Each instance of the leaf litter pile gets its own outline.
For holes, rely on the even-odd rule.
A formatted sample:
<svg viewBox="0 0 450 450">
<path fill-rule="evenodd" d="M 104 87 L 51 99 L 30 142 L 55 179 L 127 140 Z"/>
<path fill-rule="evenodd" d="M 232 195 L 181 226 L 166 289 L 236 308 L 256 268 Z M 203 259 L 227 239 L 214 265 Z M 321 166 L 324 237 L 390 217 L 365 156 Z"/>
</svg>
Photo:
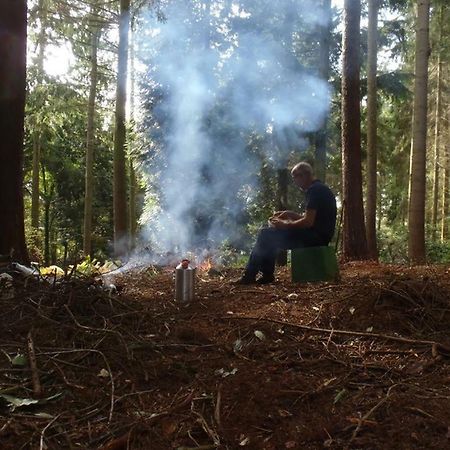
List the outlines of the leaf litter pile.
<svg viewBox="0 0 450 450">
<path fill-rule="evenodd" d="M 173 301 L 173 270 L 153 267 L 131 271 L 113 279 L 120 292 L 106 290 L 93 280 L 67 277 L 57 282 L 14 279 L 15 297 L 2 300 L 0 339 L 0 440 L 2 449 L 197 449 L 246 449 L 390 448 L 450 448 L 450 276 L 444 267 L 411 268 L 358 263 L 343 265 L 339 283 L 291 284 L 287 270 L 279 270 L 277 284 L 262 286 L 236 286 L 230 281 L 240 275 L 236 270 L 216 268 L 198 273 L 195 301 L 186 307 Z"/>
</svg>

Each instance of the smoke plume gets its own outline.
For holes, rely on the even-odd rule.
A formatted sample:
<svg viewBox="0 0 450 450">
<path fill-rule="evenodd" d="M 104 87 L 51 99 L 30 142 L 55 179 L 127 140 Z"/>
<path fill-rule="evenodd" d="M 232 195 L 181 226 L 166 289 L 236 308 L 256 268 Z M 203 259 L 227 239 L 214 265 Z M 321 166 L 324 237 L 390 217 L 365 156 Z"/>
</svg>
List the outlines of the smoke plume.
<svg viewBox="0 0 450 450">
<path fill-rule="evenodd" d="M 143 129 L 148 138 L 146 158 L 151 194 L 155 200 L 144 216 L 146 236 L 156 250 L 182 253 L 194 249 L 216 247 L 226 240 L 233 242 L 239 239 L 237 224 L 246 222 L 245 212 L 257 189 L 257 177 L 262 158 L 269 160 L 277 167 L 285 166 L 290 152 L 305 148 L 305 135 L 320 128 L 329 105 L 329 88 L 325 81 L 318 78 L 316 71 L 302 63 L 301 48 L 305 30 L 313 30 L 324 23 L 317 1 L 280 0 L 276 2 L 265 0 L 193 2 L 174 0 L 164 2 L 157 15 L 153 12 L 140 19 L 139 56 L 147 68 L 142 86 L 145 114 Z M 255 151 L 254 141 L 262 143 Z"/>
</svg>

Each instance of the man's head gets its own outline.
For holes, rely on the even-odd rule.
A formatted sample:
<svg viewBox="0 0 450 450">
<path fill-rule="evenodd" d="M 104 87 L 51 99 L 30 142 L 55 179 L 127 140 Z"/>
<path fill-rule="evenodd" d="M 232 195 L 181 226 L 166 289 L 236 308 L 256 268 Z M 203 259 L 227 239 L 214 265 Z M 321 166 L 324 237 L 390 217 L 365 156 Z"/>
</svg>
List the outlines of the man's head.
<svg viewBox="0 0 450 450">
<path fill-rule="evenodd" d="M 295 184 L 301 189 L 304 190 L 308 189 L 314 180 L 314 176 L 312 166 L 306 162 L 300 162 L 294 166 L 291 171 L 291 175 Z"/>
</svg>

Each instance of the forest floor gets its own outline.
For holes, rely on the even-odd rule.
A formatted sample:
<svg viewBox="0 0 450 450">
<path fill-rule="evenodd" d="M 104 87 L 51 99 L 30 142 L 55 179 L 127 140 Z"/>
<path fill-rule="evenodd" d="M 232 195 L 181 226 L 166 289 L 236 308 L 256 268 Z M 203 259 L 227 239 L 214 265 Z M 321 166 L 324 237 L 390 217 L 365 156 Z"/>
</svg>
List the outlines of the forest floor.
<svg viewBox="0 0 450 450">
<path fill-rule="evenodd" d="M 198 273 L 196 300 L 187 307 L 174 302 L 172 269 L 148 267 L 121 274 L 114 281 L 121 291 L 111 294 L 90 280 L 71 279 L 56 283 L 15 280 L 16 296 L 2 302 L 0 333 L 0 440 L 2 449 L 182 449 L 388 449 L 450 449 L 450 272 L 443 266 L 409 267 L 361 263 L 341 265 L 341 281 L 331 283 L 293 284 L 286 269 L 279 269 L 276 284 L 263 286 L 234 286 L 231 281 L 240 275 L 236 270 L 215 268 Z"/>
</svg>

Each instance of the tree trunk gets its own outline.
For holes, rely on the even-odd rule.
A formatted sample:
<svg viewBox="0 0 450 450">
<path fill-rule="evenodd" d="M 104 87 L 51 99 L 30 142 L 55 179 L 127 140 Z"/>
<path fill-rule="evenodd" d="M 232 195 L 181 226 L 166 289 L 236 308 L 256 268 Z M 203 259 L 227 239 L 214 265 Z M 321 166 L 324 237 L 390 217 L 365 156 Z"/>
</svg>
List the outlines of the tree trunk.
<svg viewBox="0 0 450 450">
<path fill-rule="evenodd" d="M 38 229 L 40 224 L 39 218 L 40 206 L 40 169 L 41 147 L 41 134 L 40 125 L 36 119 L 33 125 L 32 137 L 33 141 L 32 181 L 31 206 L 31 224 L 33 228 Z M 44 75 L 44 66 L 45 52 L 47 44 L 47 8 L 45 0 L 39 0 L 38 9 L 38 14 L 40 25 L 40 29 L 37 41 L 38 50 L 38 54 L 36 62 L 37 70 L 37 85 L 36 89 L 38 94 L 38 102 L 37 100 L 38 109 L 43 103 L 43 98 L 42 87 Z"/>
<path fill-rule="evenodd" d="M 377 82 L 376 78 L 377 74 L 378 14 L 379 0 L 369 0 L 368 5 L 369 9 L 368 36 L 368 72 L 367 77 L 368 89 L 367 112 L 367 181 L 366 204 L 366 233 L 369 257 L 374 260 L 378 260 L 376 224 L 377 196 Z"/>
<path fill-rule="evenodd" d="M 136 199 L 137 181 L 133 158 L 133 153 L 134 141 L 132 136 L 129 140 L 129 149 L 128 153 L 129 167 L 129 218 L 130 244 L 130 250 L 134 250 L 136 243 L 137 218 L 136 211 L 136 205 L 137 197 Z M 134 64 L 135 60 L 134 31 L 134 27 L 132 24 L 131 29 L 130 60 L 130 122 L 133 128 L 134 133 L 135 117 L 135 104 L 134 100 L 135 94 L 135 68 Z"/>
<path fill-rule="evenodd" d="M 436 98 L 435 123 L 434 145 L 433 176 L 433 193 L 432 216 L 432 235 L 433 241 L 436 240 L 438 217 L 438 205 L 440 193 L 439 190 L 440 164 L 440 146 L 441 128 L 442 106 L 442 50 L 441 48 L 442 44 L 443 8 L 441 4 L 439 14 L 437 52 L 437 75 Z"/>
<path fill-rule="evenodd" d="M 51 203 L 50 198 L 45 197 L 44 202 L 44 261 L 46 266 L 49 266 L 50 262 L 50 231 L 51 233 L 50 226 L 50 213 Z"/>
<path fill-rule="evenodd" d="M 126 137 L 126 132 L 125 119 L 127 71 L 128 47 L 128 37 L 130 21 L 130 0 L 120 0 L 119 37 L 118 64 L 116 99 L 115 118 L 114 155 L 114 161 L 113 165 L 114 175 L 113 183 L 114 211 L 114 247 L 116 256 L 120 256 L 126 254 L 128 245 L 127 238 L 127 200 L 125 143 Z"/>
<path fill-rule="evenodd" d="M 83 252 L 85 256 L 91 256 L 92 252 L 92 217 L 93 201 L 94 179 L 93 173 L 94 157 L 95 135 L 95 114 L 98 74 L 98 65 L 97 56 L 100 34 L 100 30 L 94 22 L 97 14 L 97 8 L 94 4 L 91 11 L 93 25 L 91 27 L 92 36 L 91 37 L 91 49 L 90 60 L 91 64 L 90 79 L 90 88 L 88 104 L 87 130 L 86 145 L 85 193 L 84 212 L 83 245 Z"/>
<path fill-rule="evenodd" d="M 130 244 L 130 250 L 134 249 L 136 245 L 137 220 L 136 211 L 136 204 L 137 198 L 136 194 L 137 188 L 137 179 L 133 161 L 130 156 L 129 163 L 129 169 L 130 187 L 129 210 Z"/>
<path fill-rule="evenodd" d="M 331 29 L 332 24 L 331 17 L 331 0 L 323 0 L 322 7 L 322 14 L 326 19 L 325 23 L 321 25 L 320 36 L 321 34 L 319 49 L 319 70 L 321 78 L 327 82 L 329 81 L 330 63 L 330 51 Z M 321 129 L 316 132 L 315 139 L 315 173 L 318 179 L 325 181 L 326 171 L 327 147 L 328 125 L 328 116 L 325 116 Z"/>
<path fill-rule="evenodd" d="M 343 55 L 342 64 L 343 69 L 342 82 L 342 165 L 343 181 L 342 179 L 344 205 L 343 222 L 343 257 L 348 260 L 359 260 L 368 258 L 366 235 L 365 231 L 362 195 L 361 152 L 360 109 L 360 72 L 359 63 L 360 57 L 359 53 L 360 45 L 360 17 L 361 9 L 360 0 L 345 0 L 344 9 Z"/>
<path fill-rule="evenodd" d="M 424 263 L 426 259 L 425 250 L 425 201 L 426 171 L 426 146 L 427 124 L 427 99 L 428 77 L 429 39 L 429 20 L 430 0 L 418 0 L 416 31 L 415 70 L 414 101 L 410 177 L 410 194 L 408 214 L 408 228 L 409 232 L 408 249 L 408 255 L 411 263 L 416 264 Z"/>
<path fill-rule="evenodd" d="M 445 148 L 444 146 L 443 165 L 444 169 L 442 190 L 441 195 L 441 234 L 440 232 L 441 243 L 448 239 L 448 219 L 447 219 L 449 212 L 449 193 L 450 171 L 450 144 L 446 143 Z M 450 125 L 450 111 L 449 110 L 448 118 Z M 448 130 L 450 133 L 450 126 L 449 124 Z"/>
<path fill-rule="evenodd" d="M 0 155 L 0 254 L 4 255 L 13 252 L 15 260 L 28 263 L 28 256 L 25 243 L 24 221 L 23 186 L 23 154 L 24 116 L 26 81 L 27 4 L 26 0 L 8 0 L 0 3 L 0 121 L 0 135 L 2 139 Z"/>
<path fill-rule="evenodd" d="M 40 206 L 40 148 L 41 146 L 39 133 L 35 128 L 32 133 L 33 137 L 33 147 L 32 170 L 32 175 L 31 198 L 31 225 L 34 229 L 38 229 L 40 224 L 39 218 Z M 37 124 L 34 124 L 34 127 L 37 127 Z"/>
<path fill-rule="evenodd" d="M 46 266 L 50 265 L 51 251 L 51 245 L 52 247 L 51 236 L 55 233 L 52 233 L 51 208 L 53 200 L 54 200 L 55 186 L 51 179 L 50 180 L 46 177 L 46 173 L 44 168 L 42 168 L 43 201 L 44 207 L 44 261 Z"/>
</svg>

